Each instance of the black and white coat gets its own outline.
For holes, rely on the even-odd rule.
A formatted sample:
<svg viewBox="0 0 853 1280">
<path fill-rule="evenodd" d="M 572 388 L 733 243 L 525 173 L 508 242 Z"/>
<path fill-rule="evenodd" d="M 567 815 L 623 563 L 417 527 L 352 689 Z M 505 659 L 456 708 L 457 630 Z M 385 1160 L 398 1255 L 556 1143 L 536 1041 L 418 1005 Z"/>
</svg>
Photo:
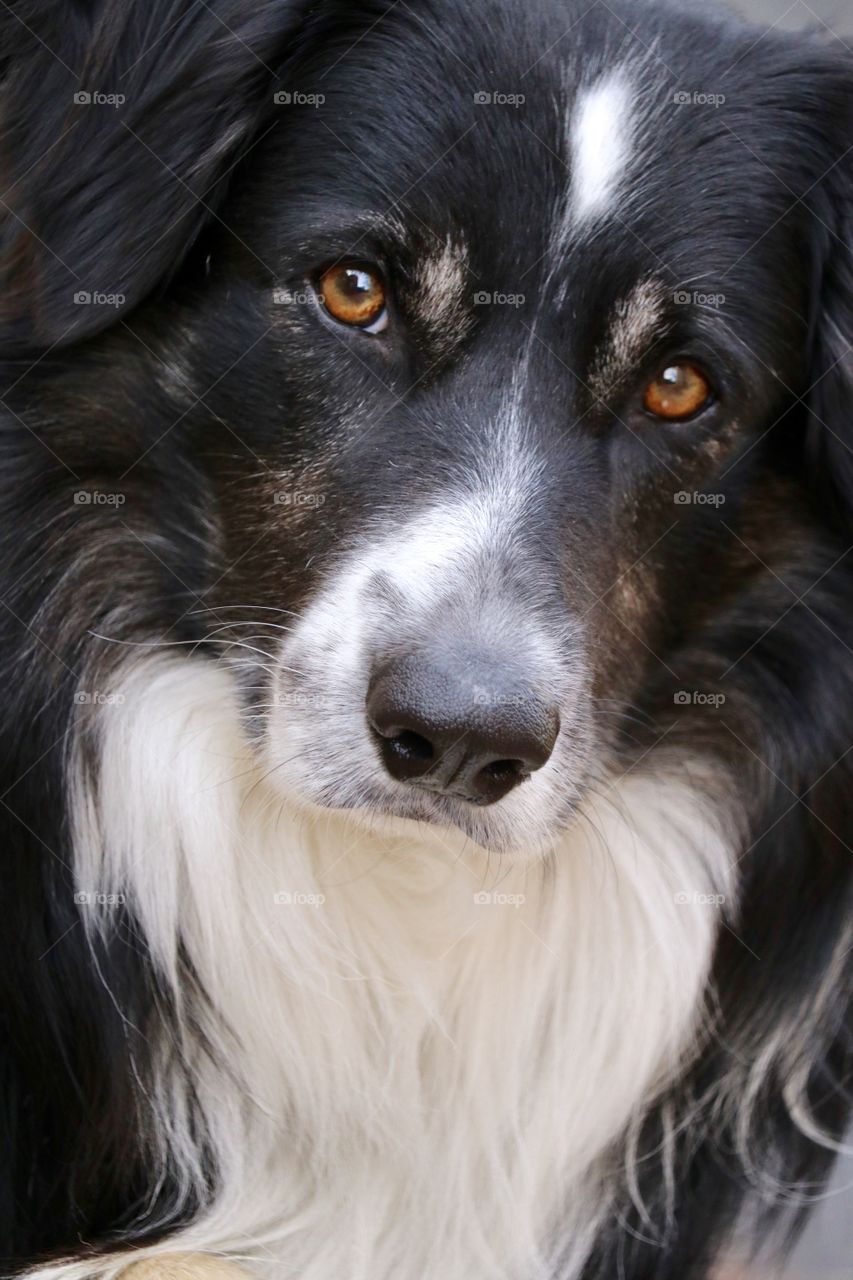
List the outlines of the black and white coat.
<svg viewBox="0 0 853 1280">
<path fill-rule="evenodd" d="M 853 621 L 851 617 L 853 70 L 844 49 L 649 4 L 497 0 L 93 2 L 58 8 L 33 0 L 0 13 L 3 137 L 0 465 L 0 815 L 4 917 L 0 963 L 0 1247 L 5 1273 L 47 1280 L 112 1280 L 129 1260 L 178 1249 L 231 1255 L 265 1280 L 708 1280 L 729 1248 L 765 1244 L 819 1195 L 848 1116 L 851 1058 Z M 365 692 L 378 662 L 411 646 L 479 644 L 551 692 L 563 726 L 548 765 L 484 810 L 388 779 L 364 721 Z M 345 332 L 315 302 L 316 272 L 343 258 L 378 264 L 389 283 L 388 325 L 375 334 Z M 707 369 L 715 395 L 690 423 L 652 423 L 637 394 L 663 362 L 683 356 Z"/>
</svg>

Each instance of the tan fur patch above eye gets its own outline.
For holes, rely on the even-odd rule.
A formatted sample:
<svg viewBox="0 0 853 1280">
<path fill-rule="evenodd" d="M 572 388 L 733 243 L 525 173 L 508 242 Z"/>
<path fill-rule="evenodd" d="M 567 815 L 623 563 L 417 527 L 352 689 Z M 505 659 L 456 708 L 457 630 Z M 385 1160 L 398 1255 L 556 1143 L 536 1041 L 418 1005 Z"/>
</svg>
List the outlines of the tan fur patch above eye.
<svg viewBox="0 0 853 1280">
<path fill-rule="evenodd" d="M 639 282 L 632 292 L 615 307 L 607 337 L 596 352 L 590 374 L 590 384 L 596 396 L 605 401 L 636 368 L 644 356 L 650 340 L 659 333 L 666 292 L 665 286 L 658 279 L 648 278 Z"/>
<path fill-rule="evenodd" d="M 422 258 L 417 271 L 412 303 L 415 315 L 436 343 L 443 350 L 453 346 L 465 336 L 472 322 L 468 303 L 468 253 L 466 247 L 448 237 L 443 247 L 437 247 Z"/>
</svg>

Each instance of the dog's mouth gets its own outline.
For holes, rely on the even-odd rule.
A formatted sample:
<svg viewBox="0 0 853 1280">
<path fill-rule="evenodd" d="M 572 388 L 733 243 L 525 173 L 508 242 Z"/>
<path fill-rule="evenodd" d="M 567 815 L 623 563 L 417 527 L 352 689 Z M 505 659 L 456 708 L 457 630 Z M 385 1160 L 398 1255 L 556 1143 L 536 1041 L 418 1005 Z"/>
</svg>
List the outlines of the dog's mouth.
<svg viewBox="0 0 853 1280">
<path fill-rule="evenodd" d="M 415 843 L 426 841 L 459 852 L 472 845 L 490 853 L 529 857 L 550 851 L 575 814 L 584 789 L 583 785 L 566 785 L 565 778 L 579 779 L 586 763 L 575 753 L 570 736 L 560 734 L 547 761 L 534 771 L 517 755 L 479 761 L 464 740 L 439 756 L 408 729 L 383 737 L 370 726 L 353 745 L 352 760 L 333 769 L 318 747 L 317 725 L 309 736 L 302 731 L 294 735 L 304 743 L 304 750 L 293 751 L 294 727 L 291 723 L 283 741 L 274 731 L 267 748 L 273 778 L 290 801 L 313 812 L 341 812 L 360 827 L 382 834 L 408 836 Z M 390 757 L 397 775 L 386 767 Z"/>
<path fill-rule="evenodd" d="M 489 853 L 508 855 L 544 852 L 552 848 L 560 832 L 570 820 L 572 810 L 568 810 L 558 830 L 533 834 L 530 824 L 526 824 L 526 838 L 511 815 L 497 807 L 474 803 L 459 795 L 420 786 L 404 792 L 390 794 L 381 790 L 363 795 L 360 804 L 334 789 L 313 797 L 311 802 L 326 811 L 343 811 L 360 826 L 372 829 L 379 835 L 410 835 L 420 843 L 426 834 L 429 843 L 437 844 L 458 853 L 469 845 Z"/>
</svg>

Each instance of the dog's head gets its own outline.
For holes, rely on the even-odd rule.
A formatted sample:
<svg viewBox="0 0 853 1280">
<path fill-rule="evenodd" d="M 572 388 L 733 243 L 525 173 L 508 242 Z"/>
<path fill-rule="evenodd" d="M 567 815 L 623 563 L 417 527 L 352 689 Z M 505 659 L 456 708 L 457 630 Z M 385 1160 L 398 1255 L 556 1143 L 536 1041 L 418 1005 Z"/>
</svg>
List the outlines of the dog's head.
<svg viewBox="0 0 853 1280">
<path fill-rule="evenodd" d="M 87 291 L 126 297 L 125 319 L 153 355 L 119 333 L 140 367 L 126 372 L 122 399 L 142 373 L 157 390 L 160 424 L 147 438 L 131 430 L 133 456 L 179 437 L 213 485 L 218 561 L 206 594 L 208 632 L 229 640 L 271 774 L 288 794 L 316 804 L 432 821 L 499 849 L 548 844 L 596 777 L 625 712 L 709 714 L 681 656 L 729 605 L 810 497 L 802 476 L 818 459 L 837 523 L 848 521 L 851 473 L 850 66 L 810 39 L 764 38 L 732 23 L 628 4 L 365 3 L 256 7 L 251 24 L 228 11 L 233 37 L 194 14 L 154 48 L 145 102 L 95 107 L 80 127 L 107 138 L 111 180 L 69 183 L 33 223 Z M 104 327 L 104 309 L 72 307 L 67 276 L 29 319 L 42 346 Z M 129 315 L 152 288 L 161 296 Z"/>
</svg>

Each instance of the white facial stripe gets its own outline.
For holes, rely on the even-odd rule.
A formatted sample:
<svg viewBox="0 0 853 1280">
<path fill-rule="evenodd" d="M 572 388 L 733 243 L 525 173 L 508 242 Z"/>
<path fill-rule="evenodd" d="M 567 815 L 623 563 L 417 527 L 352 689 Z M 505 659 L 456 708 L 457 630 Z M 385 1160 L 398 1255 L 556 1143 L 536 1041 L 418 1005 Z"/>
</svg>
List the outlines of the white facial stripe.
<svg viewBox="0 0 853 1280">
<path fill-rule="evenodd" d="M 325 649 L 328 637 L 340 636 L 342 641 L 337 657 L 338 669 L 350 673 L 359 665 L 364 634 L 368 624 L 366 592 L 372 580 L 380 575 L 398 592 L 405 607 L 418 613 L 436 604 L 451 591 L 467 585 L 473 597 L 487 572 L 484 566 L 512 543 L 512 524 L 520 513 L 524 490 L 511 494 L 499 486 L 495 491 L 477 492 L 438 503 L 401 525 L 391 535 L 363 545 L 349 559 L 303 617 L 292 638 L 297 651 Z"/>
<path fill-rule="evenodd" d="M 570 153 L 572 180 L 569 216 L 571 223 L 578 223 L 602 215 L 611 203 L 629 160 L 632 130 L 631 99 L 631 84 L 622 71 L 609 73 L 580 94 L 575 106 L 571 124 Z"/>
<path fill-rule="evenodd" d="M 405 601 L 416 607 L 428 607 L 461 580 L 469 579 L 473 587 L 482 576 L 484 564 L 492 563 L 501 552 L 511 548 L 519 526 L 529 512 L 529 506 L 543 480 L 546 464 L 525 441 L 519 401 L 522 393 L 521 381 L 514 377 L 512 390 L 495 416 L 493 431 L 479 478 L 472 474 L 470 487 L 445 491 L 441 498 L 378 538 L 365 541 L 342 567 L 331 592 L 336 610 L 345 598 L 357 602 L 364 587 L 376 574 L 381 574 L 397 588 Z M 340 619 L 329 616 L 328 622 L 335 633 L 340 629 Z M 312 608 L 312 615 L 326 597 L 322 595 Z M 362 606 L 355 604 L 356 614 Z"/>
</svg>

